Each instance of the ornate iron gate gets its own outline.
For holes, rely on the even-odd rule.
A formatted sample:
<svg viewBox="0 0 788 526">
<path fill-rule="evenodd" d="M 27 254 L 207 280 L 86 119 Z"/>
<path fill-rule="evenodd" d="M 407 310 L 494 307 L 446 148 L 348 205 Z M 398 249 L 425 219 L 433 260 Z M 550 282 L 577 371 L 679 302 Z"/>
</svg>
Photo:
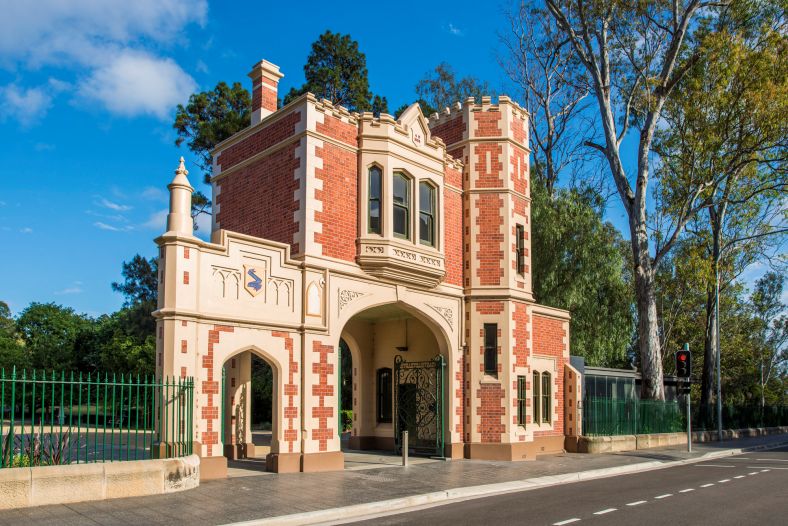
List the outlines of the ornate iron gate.
<svg viewBox="0 0 788 526">
<path fill-rule="evenodd" d="M 443 357 L 439 355 L 432 360 L 419 362 L 407 362 L 400 356 L 395 357 L 394 399 L 395 405 L 395 442 L 397 451 L 401 453 L 401 436 L 403 431 L 408 431 L 409 439 L 409 447 L 414 453 L 440 457 L 444 457 L 444 371 L 445 363 Z"/>
</svg>

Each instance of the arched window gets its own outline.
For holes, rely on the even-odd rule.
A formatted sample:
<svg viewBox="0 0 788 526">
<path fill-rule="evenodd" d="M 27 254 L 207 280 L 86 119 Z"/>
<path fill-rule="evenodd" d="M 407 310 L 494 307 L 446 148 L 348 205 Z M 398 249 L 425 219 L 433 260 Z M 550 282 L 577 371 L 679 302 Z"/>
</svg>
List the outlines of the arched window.
<svg viewBox="0 0 788 526">
<path fill-rule="evenodd" d="M 545 371 L 542 375 L 542 387 L 541 391 L 542 397 L 542 423 L 551 423 L 551 374 Z"/>
<path fill-rule="evenodd" d="M 368 233 L 381 234 L 381 208 L 380 210 L 381 199 L 382 173 L 380 168 L 374 166 L 369 169 L 368 182 L 369 199 L 368 218 Z"/>
<path fill-rule="evenodd" d="M 419 183 L 419 239 L 420 243 L 430 246 L 435 246 L 435 187 L 426 182 Z"/>
<path fill-rule="evenodd" d="M 540 391 L 540 384 L 541 384 L 539 372 L 533 372 L 532 385 L 532 405 L 534 417 L 533 422 L 537 424 L 541 422 L 540 413 L 541 402 Z"/>
<path fill-rule="evenodd" d="M 403 173 L 395 173 L 393 179 L 393 231 L 395 236 L 410 240 L 410 181 Z"/>
</svg>

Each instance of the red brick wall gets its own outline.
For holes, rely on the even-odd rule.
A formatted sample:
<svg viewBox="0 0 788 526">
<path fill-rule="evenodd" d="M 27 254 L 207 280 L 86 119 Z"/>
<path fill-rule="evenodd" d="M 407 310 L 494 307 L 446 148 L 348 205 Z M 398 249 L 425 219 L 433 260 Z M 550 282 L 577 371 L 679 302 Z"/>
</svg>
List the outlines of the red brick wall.
<svg viewBox="0 0 788 526">
<path fill-rule="evenodd" d="M 466 129 L 466 125 L 462 114 L 458 114 L 457 116 L 442 123 L 431 127 L 430 130 L 432 136 L 440 137 L 446 145 L 448 151 L 448 147 L 462 140 Z"/>
<path fill-rule="evenodd" d="M 503 205 L 503 200 L 498 194 L 477 194 L 475 204 L 477 211 L 476 223 L 477 229 L 476 241 L 478 245 L 476 254 L 478 265 L 476 270 L 480 285 L 500 285 L 503 275 L 502 261 L 504 256 L 503 251 L 504 235 L 501 231 L 503 220 L 501 209 Z"/>
<path fill-rule="evenodd" d="M 526 132 L 527 134 L 526 125 L 526 121 L 514 115 L 512 115 L 510 127 L 512 134 L 513 139 L 521 144 L 526 145 Z"/>
<path fill-rule="evenodd" d="M 284 433 L 284 441 L 287 445 L 286 452 L 290 453 L 294 452 L 294 445 L 297 439 L 297 429 L 295 423 L 298 416 L 298 408 L 295 402 L 295 398 L 298 393 L 298 386 L 295 381 L 295 379 L 299 373 L 298 364 L 295 360 L 293 349 L 293 339 L 290 333 L 276 331 L 272 331 L 272 336 L 284 339 L 285 348 L 288 352 L 288 370 L 286 371 L 287 381 L 284 385 L 284 392 L 285 402 L 283 410 L 283 417 L 286 422 Z M 282 452 L 280 445 L 280 452 Z"/>
<path fill-rule="evenodd" d="M 513 372 L 515 367 L 527 367 L 529 354 L 528 343 L 529 334 L 528 327 L 529 317 L 526 303 L 514 302 L 513 323 L 514 321 L 513 336 L 513 351 L 514 357 Z"/>
<path fill-rule="evenodd" d="M 260 80 L 261 84 L 253 90 L 253 94 L 252 107 L 253 111 L 257 109 L 262 108 L 272 112 L 276 111 L 277 107 L 277 100 L 278 82 L 261 76 Z M 265 88 L 261 85 L 269 86 L 274 89 Z"/>
<path fill-rule="evenodd" d="M 327 441 L 335 435 L 336 429 L 327 423 L 336 421 L 333 407 L 326 403 L 325 398 L 334 396 L 334 366 L 329 361 L 329 354 L 334 353 L 334 347 L 330 345 L 324 345 L 319 341 L 313 341 L 313 352 L 318 354 L 317 361 L 312 363 L 312 372 L 318 375 L 318 383 L 312 385 L 311 395 L 318 398 L 318 405 L 312 407 L 312 418 L 317 418 L 319 423 L 317 429 L 313 429 L 311 439 L 319 441 L 319 452 L 327 451 Z"/>
<path fill-rule="evenodd" d="M 316 149 L 316 155 L 322 159 L 322 169 L 316 169 L 316 178 L 322 181 L 323 190 L 316 190 L 316 199 L 322 202 L 322 210 L 315 213 L 316 221 L 322 224 L 322 233 L 316 232 L 314 236 L 315 242 L 322 244 L 322 255 L 353 262 L 357 253 L 356 243 L 358 230 L 357 223 L 358 218 L 357 207 L 358 167 L 356 154 L 333 144 L 324 141 L 324 147 Z"/>
<path fill-rule="evenodd" d="M 216 160 L 222 170 L 226 170 L 244 160 L 294 135 L 296 125 L 301 121 L 301 113 L 297 111 L 287 115 L 268 125 L 237 143 L 221 151 Z"/>
<path fill-rule="evenodd" d="M 482 143 L 473 146 L 475 162 L 474 167 L 477 174 L 477 178 L 475 184 L 475 188 L 500 188 L 504 186 L 503 181 L 503 165 L 501 161 L 502 145 L 495 143 Z M 489 155 L 489 166 L 487 160 Z"/>
<path fill-rule="evenodd" d="M 475 137 L 498 137 L 502 135 L 500 124 L 502 114 L 497 111 L 486 111 L 482 112 L 471 112 L 476 123 L 476 128 Z"/>
<path fill-rule="evenodd" d="M 557 401 L 556 413 L 553 417 L 553 431 L 541 432 L 535 432 L 534 436 L 555 435 L 563 435 L 564 425 L 564 368 L 567 358 L 565 354 L 566 348 L 564 341 L 566 334 L 563 321 L 536 315 L 533 318 L 533 338 L 534 354 L 556 357 L 557 370 L 553 377 L 553 394 Z"/>
<path fill-rule="evenodd" d="M 477 430 L 481 435 L 481 443 L 500 443 L 502 435 L 505 431 L 505 426 L 503 420 L 505 411 L 503 406 L 504 390 L 499 384 L 490 383 L 488 384 L 481 384 L 477 392 L 477 397 L 479 401 L 479 405 L 478 409 L 480 420 Z"/>
<path fill-rule="evenodd" d="M 445 282 L 454 285 L 462 286 L 463 282 L 463 238 L 462 195 L 444 186 L 443 198 L 444 214 L 444 223 L 443 248 L 445 259 L 446 273 Z"/>
<path fill-rule="evenodd" d="M 295 193 L 299 188 L 300 183 L 294 173 L 301 165 L 301 160 L 296 157 L 296 142 L 260 159 L 219 181 L 220 191 L 216 199 L 219 209 L 215 217 L 221 228 L 292 245 L 291 254 L 299 253 L 300 247 L 294 241 L 294 236 L 298 231 L 298 224 L 294 218 L 294 213 L 300 208 Z"/>
<path fill-rule="evenodd" d="M 528 164 L 529 160 L 527 152 L 523 149 L 512 147 L 512 154 L 510 158 L 511 168 L 512 166 L 511 180 L 515 191 L 523 194 L 527 193 L 529 175 Z M 518 160 L 519 162 L 519 170 L 518 167 Z"/>
<path fill-rule="evenodd" d="M 358 146 L 358 129 L 356 124 L 347 123 L 336 117 L 329 115 L 325 115 L 323 123 L 318 122 L 315 130 L 319 133 L 324 134 L 334 139 L 352 146 Z"/>
<path fill-rule="evenodd" d="M 207 446 L 207 456 L 212 456 L 213 452 L 213 446 L 218 444 L 219 434 L 221 427 L 220 422 L 214 428 L 214 421 L 219 419 L 219 412 L 218 403 L 221 399 L 220 386 L 220 382 L 214 379 L 214 345 L 218 344 L 220 340 L 220 336 L 222 332 L 234 332 L 234 328 L 230 326 L 215 325 L 213 329 L 208 331 L 208 342 L 207 353 L 203 355 L 201 364 L 202 368 L 206 369 L 206 380 L 202 381 L 201 393 L 207 395 L 207 403 L 201 409 L 201 418 L 206 421 L 206 430 L 201 433 L 201 443 Z M 214 398 L 218 396 L 218 401 Z"/>
</svg>

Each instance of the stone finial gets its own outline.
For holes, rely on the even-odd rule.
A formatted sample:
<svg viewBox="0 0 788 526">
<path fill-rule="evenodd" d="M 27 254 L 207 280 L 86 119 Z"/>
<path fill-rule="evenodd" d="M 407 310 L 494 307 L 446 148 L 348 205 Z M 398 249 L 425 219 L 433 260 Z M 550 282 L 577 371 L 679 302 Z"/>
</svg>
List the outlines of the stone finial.
<svg viewBox="0 0 788 526">
<path fill-rule="evenodd" d="M 193 220 L 191 214 L 191 200 L 194 189 L 190 184 L 187 178 L 188 172 L 185 167 L 185 162 L 183 157 L 181 157 L 172 182 L 168 186 L 170 193 L 170 201 L 169 212 L 167 218 L 167 233 L 192 236 L 193 234 Z"/>
</svg>

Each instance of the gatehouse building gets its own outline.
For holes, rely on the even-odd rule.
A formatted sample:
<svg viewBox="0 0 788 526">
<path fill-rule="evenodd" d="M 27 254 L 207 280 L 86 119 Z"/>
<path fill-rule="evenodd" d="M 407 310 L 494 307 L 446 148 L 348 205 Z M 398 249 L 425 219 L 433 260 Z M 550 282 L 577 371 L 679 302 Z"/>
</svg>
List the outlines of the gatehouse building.
<svg viewBox="0 0 788 526">
<path fill-rule="evenodd" d="M 166 231 L 159 238 L 159 302 L 157 312 L 157 372 L 195 378 L 193 438 L 204 478 L 226 475 L 227 458 L 244 457 L 254 450 L 249 422 L 252 356 L 263 359 L 273 370 L 273 422 L 267 469 L 277 472 L 343 470 L 343 443 L 340 437 L 340 346 L 352 353 L 352 408 L 352 424 L 347 448 L 397 451 L 403 431 L 407 431 L 412 452 L 454 459 L 524 460 L 563 450 L 566 437 L 578 436 L 579 378 L 569 363 L 570 313 L 537 304 L 531 288 L 528 113 L 507 97 L 470 99 L 426 118 L 415 103 L 398 117 L 352 112 L 308 93 L 277 110 L 279 68 L 264 59 L 252 68 L 252 125 L 216 146 L 211 183 L 213 212 L 210 243 L 195 237 L 190 209 L 192 190 L 182 161 L 169 188 L 171 196 Z"/>
</svg>

